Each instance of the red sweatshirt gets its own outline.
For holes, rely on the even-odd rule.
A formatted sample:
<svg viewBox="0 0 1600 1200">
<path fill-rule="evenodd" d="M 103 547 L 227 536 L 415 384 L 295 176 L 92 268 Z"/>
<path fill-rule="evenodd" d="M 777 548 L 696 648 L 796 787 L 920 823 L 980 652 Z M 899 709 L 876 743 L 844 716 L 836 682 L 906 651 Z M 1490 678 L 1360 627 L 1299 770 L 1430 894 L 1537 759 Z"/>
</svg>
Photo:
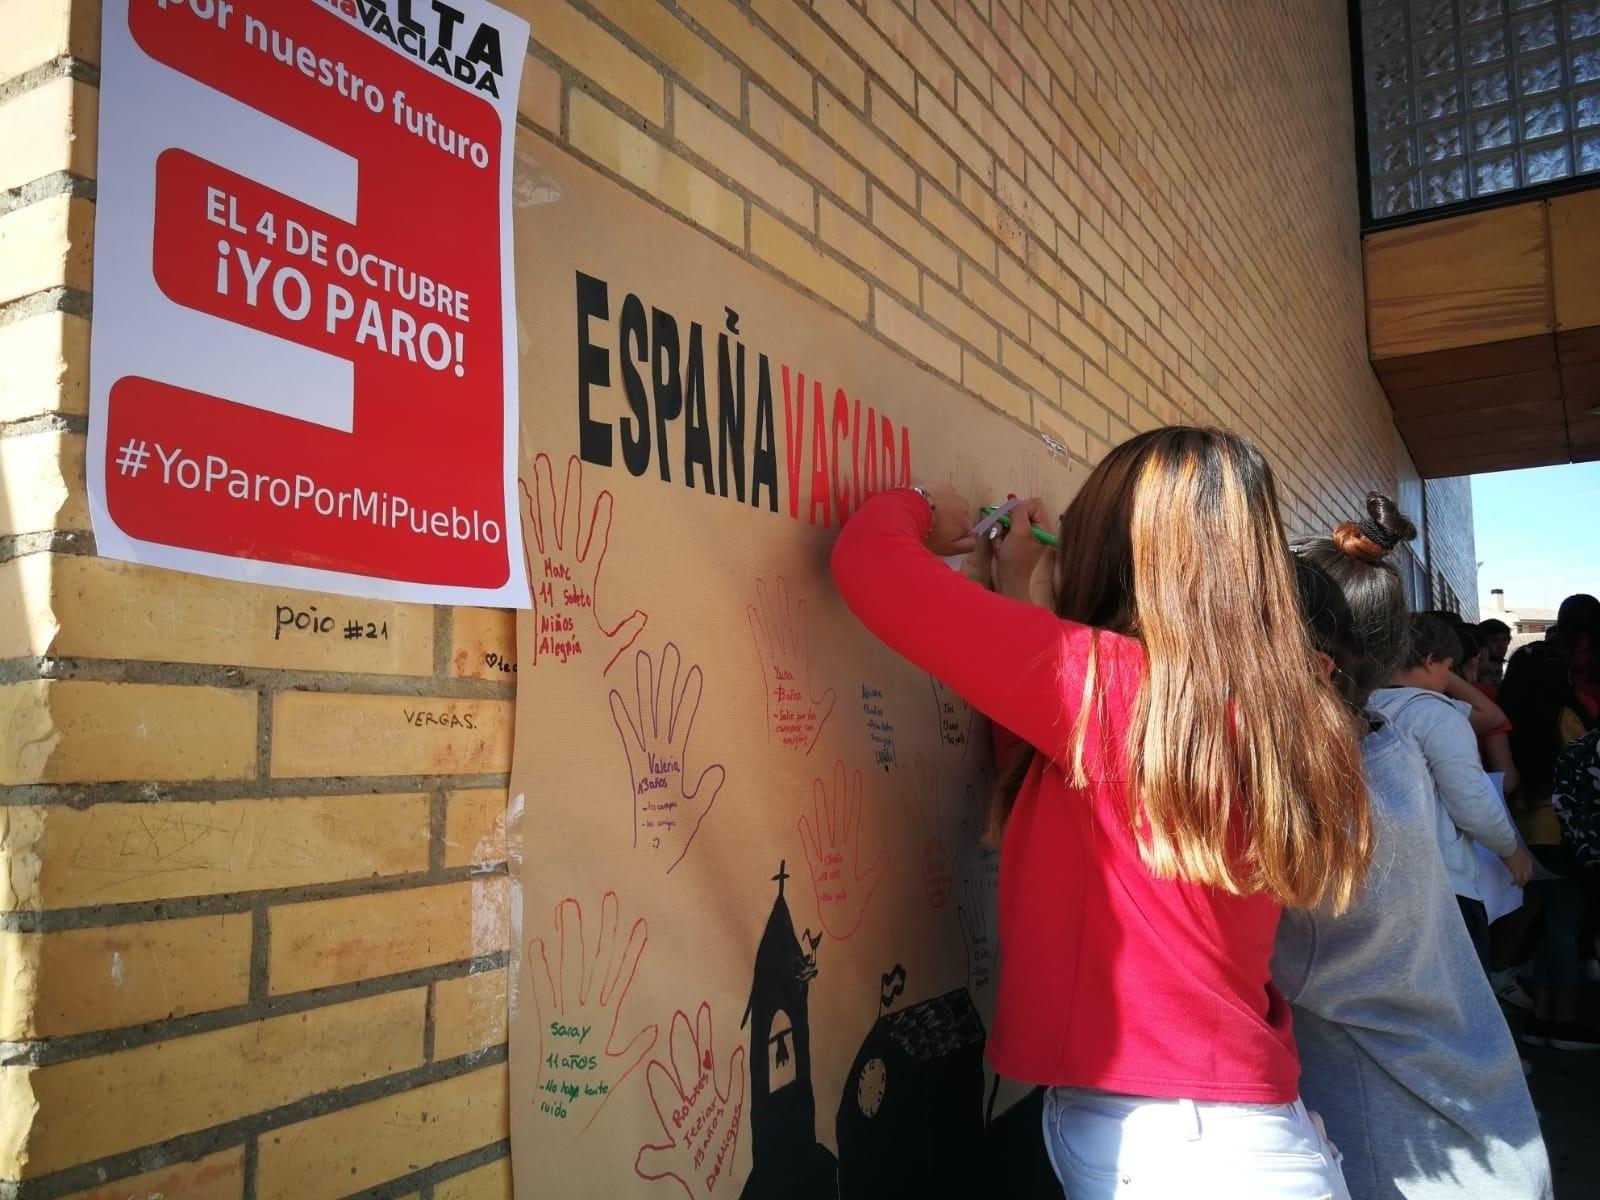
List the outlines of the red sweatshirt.
<svg viewBox="0 0 1600 1200">
<path fill-rule="evenodd" d="M 1281 908 L 1268 896 L 1234 897 L 1211 887 L 1155 879 L 1142 861 L 1131 827 L 1124 739 L 1142 677 L 1143 653 L 1139 642 L 1101 630 L 1098 675 L 1106 689 L 1106 736 L 1091 719 L 1084 747 L 1089 787 L 1075 788 L 1063 768 L 1082 692 L 1091 628 L 1060 619 L 1045 609 L 993 594 L 951 570 L 921 545 L 931 525 L 927 502 L 910 490 L 893 490 L 871 499 L 846 523 L 832 554 L 832 571 L 844 601 L 873 635 L 1039 750 L 1004 832 L 1000 878 L 1000 991 L 987 1054 L 999 1074 L 1030 1083 L 1079 1087 L 1136 1095 L 1248 1103 L 1285 1103 L 1296 1099 L 1299 1070 L 1287 1004 L 1271 982 L 1269 965 Z"/>
</svg>

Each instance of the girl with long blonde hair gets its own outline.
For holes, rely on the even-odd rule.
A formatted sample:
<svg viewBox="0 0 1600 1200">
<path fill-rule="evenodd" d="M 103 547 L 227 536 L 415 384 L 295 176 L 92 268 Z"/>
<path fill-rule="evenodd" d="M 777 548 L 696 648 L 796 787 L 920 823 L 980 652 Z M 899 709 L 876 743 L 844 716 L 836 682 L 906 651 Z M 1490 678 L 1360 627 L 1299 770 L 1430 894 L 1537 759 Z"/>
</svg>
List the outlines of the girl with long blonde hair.
<svg viewBox="0 0 1600 1200">
<path fill-rule="evenodd" d="M 1358 750 L 1338 698 L 1322 681 L 1301 617 L 1270 469 L 1248 440 L 1215 430 L 1175 426 L 1139 435 L 1108 453 L 1060 519 L 1054 612 L 1028 600 L 1041 549 L 1026 527 L 1053 523 L 1037 499 L 1012 510 L 1013 530 L 993 549 L 992 592 L 949 570 L 939 558 L 974 550 L 972 505 L 947 486 L 889 491 L 864 504 L 840 533 L 832 571 L 845 602 L 873 634 L 982 710 L 1020 753 L 992 803 L 991 830 L 1000 840 L 1000 992 L 987 1054 L 1000 1075 L 1047 1086 L 1044 1133 L 1054 1167 L 1073 1200 L 1131 1196 L 1344 1198 L 1336 1158 L 1301 1103 L 1288 1006 L 1272 984 L 1269 963 L 1283 905 L 1346 907 L 1364 877 L 1372 833 Z"/>
</svg>

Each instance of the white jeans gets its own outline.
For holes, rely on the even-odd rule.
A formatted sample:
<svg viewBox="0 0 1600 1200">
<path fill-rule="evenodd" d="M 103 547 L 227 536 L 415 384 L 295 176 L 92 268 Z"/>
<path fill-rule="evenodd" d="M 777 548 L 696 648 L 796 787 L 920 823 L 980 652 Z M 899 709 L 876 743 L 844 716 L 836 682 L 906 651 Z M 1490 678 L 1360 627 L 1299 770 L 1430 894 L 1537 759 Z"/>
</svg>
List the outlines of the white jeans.
<svg viewBox="0 0 1600 1200">
<path fill-rule="evenodd" d="M 1053 1088 L 1045 1094 L 1043 1118 L 1045 1142 L 1054 1170 L 1071 1200 L 1350 1200 L 1334 1150 L 1314 1125 L 1303 1103 L 1259 1105 L 1145 1098 L 1079 1089 Z"/>
</svg>

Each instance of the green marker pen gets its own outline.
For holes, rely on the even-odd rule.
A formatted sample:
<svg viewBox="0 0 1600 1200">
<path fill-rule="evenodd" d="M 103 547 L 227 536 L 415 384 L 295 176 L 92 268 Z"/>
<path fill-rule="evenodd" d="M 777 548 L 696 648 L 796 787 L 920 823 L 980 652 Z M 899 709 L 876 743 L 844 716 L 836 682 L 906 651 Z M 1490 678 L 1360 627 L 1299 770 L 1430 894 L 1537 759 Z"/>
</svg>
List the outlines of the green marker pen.
<svg viewBox="0 0 1600 1200">
<path fill-rule="evenodd" d="M 1059 539 L 1054 535 L 1041 527 L 1030 525 L 1030 531 L 1035 540 L 1044 545 L 1053 548 L 1059 548 Z M 1003 514 L 998 520 L 998 524 L 1009 530 L 1012 524 L 1011 517 Z M 995 512 L 995 506 L 987 506 L 980 509 L 981 515 L 987 516 Z"/>
</svg>

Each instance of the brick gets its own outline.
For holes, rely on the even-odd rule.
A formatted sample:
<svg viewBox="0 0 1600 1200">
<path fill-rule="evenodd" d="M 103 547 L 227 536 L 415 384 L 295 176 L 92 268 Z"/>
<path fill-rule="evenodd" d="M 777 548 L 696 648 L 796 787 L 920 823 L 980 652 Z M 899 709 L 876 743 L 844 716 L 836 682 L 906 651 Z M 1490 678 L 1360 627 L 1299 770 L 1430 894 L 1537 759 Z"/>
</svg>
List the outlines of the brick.
<svg viewBox="0 0 1600 1200">
<path fill-rule="evenodd" d="M 451 658 L 453 676 L 515 683 L 518 662 L 516 651 L 516 621 L 514 612 L 505 610 L 460 607 L 453 609 Z"/>
<path fill-rule="evenodd" d="M 875 325 L 881 333 L 910 352 L 921 364 L 952 379 L 960 379 L 960 347 L 953 339 L 936 329 L 879 288 L 875 296 Z"/>
<path fill-rule="evenodd" d="M 538 42 L 541 47 L 564 61 L 655 125 L 663 125 L 665 117 L 664 82 L 661 73 L 569 3 L 538 4 Z"/>
<path fill-rule="evenodd" d="M 1069 307 L 1064 304 L 1059 308 L 1057 325 L 1058 329 L 1081 355 L 1089 361 L 1104 366 L 1106 354 L 1106 343 L 1100 332 L 1079 316 Z M 1091 297 L 1090 304 L 1095 303 Z"/>
<path fill-rule="evenodd" d="M 1024 40 L 1037 54 L 1053 77 L 1052 91 L 1074 91 L 1076 73 L 1071 63 L 1048 31 L 1045 23 L 1034 9 L 1023 9 L 1021 21 Z"/>
<path fill-rule="evenodd" d="M 434 1012 L 435 1029 L 434 1056 L 436 1061 L 443 1061 L 504 1043 L 507 1038 L 507 969 L 500 968 L 435 983 Z"/>
<path fill-rule="evenodd" d="M 1001 254 L 999 258 L 999 276 L 1001 284 L 1021 299 L 1033 313 L 1054 324 L 1059 305 L 1055 295 L 1040 282 L 1033 271 L 1007 254 Z"/>
<path fill-rule="evenodd" d="M 948 238 L 976 263 L 992 272 L 995 266 L 997 254 L 995 238 L 938 189 L 923 184 L 920 196 L 920 211 L 923 219 Z M 948 273 L 941 273 L 948 280 Z"/>
<path fill-rule="evenodd" d="M 517 105 L 518 113 L 551 133 L 559 134 L 561 126 L 561 97 L 563 84 L 560 74 L 540 59 L 525 55 Z"/>
<path fill-rule="evenodd" d="M 752 84 L 749 90 L 749 121 L 751 130 L 772 145 L 791 163 L 805 171 L 830 192 L 861 212 L 866 210 L 867 184 L 865 174 L 845 158 L 758 86 Z"/>
<path fill-rule="evenodd" d="M 654 0 L 594 0 L 593 7 L 650 53 L 659 58 L 676 74 L 725 110 L 736 115 L 740 112 L 741 78 L 738 66 Z"/>
<path fill-rule="evenodd" d="M 1087 293 L 1102 300 L 1105 296 L 1107 286 L 1104 274 L 1098 264 L 1087 254 L 1079 243 L 1067 237 L 1057 237 L 1056 256 Z"/>
<path fill-rule="evenodd" d="M 993 110 L 998 121 L 1021 143 L 1025 150 L 1042 164 L 1050 162 L 1054 154 L 1054 145 L 1048 135 L 1011 94 L 1003 89 L 996 89 L 993 98 Z"/>
<path fill-rule="evenodd" d="M 955 68 L 980 95 L 986 98 L 993 92 L 992 74 L 981 58 L 967 43 L 938 3 L 928 0 L 916 0 L 916 24 L 926 35 L 952 62 Z"/>
<path fill-rule="evenodd" d="M 1010 336 L 1002 336 L 1002 366 L 1009 372 L 1025 382 L 1034 392 L 1053 404 L 1058 400 L 1060 387 L 1059 380 L 1047 364 L 1037 357 L 1022 344 Z"/>
<path fill-rule="evenodd" d="M 0 1037 L 11 1040 L 61 1037 L 190 1015 L 246 1003 L 249 990 L 251 919 L 246 913 L 44 933 L 0 933 L 0 963 L 9 964 L 4 976 L 23 1005 L 0 1008 Z"/>
<path fill-rule="evenodd" d="M 421 1066 L 426 989 L 418 988 L 277 1017 L 108 1054 L 34 1068 L 26 1079 L 42 1112 L 71 1114 L 73 1119 L 36 1122 L 23 1164 L 0 1161 L 0 1177 L 33 1177 L 274 1109 L 289 1102 Z"/>
<path fill-rule="evenodd" d="M 244 1149 L 241 1145 L 194 1161 L 175 1164 L 68 1195 L 64 1200 L 242 1200 L 244 1188 Z"/>
<path fill-rule="evenodd" d="M 1086 365 L 1084 387 L 1091 397 L 1111 414 L 1121 417 L 1126 416 L 1127 404 L 1127 393 L 1101 370 L 1091 364 Z"/>
<path fill-rule="evenodd" d="M 99 63 L 100 39 L 100 4 L 91 0 L 0 0 L 0 28 L 7 32 L 0 40 L 0 80 L 7 80 L 68 54 L 91 64 Z"/>
<path fill-rule="evenodd" d="M 1075 277 L 1068 272 L 1055 256 L 1046 252 L 1036 243 L 1030 243 L 1027 248 L 1027 266 L 1034 281 L 1062 302 L 1058 307 L 1064 311 L 1075 311 L 1082 306 L 1083 299 L 1082 290 Z"/>
<path fill-rule="evenodd" d="M 674 89 L 674 134 L 678 140 L 743 187 L 753 196 L 802 226 L 811 227 L 814 219 L 814 188 L 680 87 Z"/>
<path fill-rule="evenodd" d="M 503 863 L 507 857 L 506 833 L 508 796 L 505 788 L 456 789 L 446 795 L 445 866 L 450 867 Z"/>
<path fill-rule="evenodd" d="M 1084 359 L 1059 336 L 1050 325 L 1036 318 L 1030 324 L 1029 345 L 1066 379 L 1079 383 L 1083 381 Z"/>
<path fill-rule="evenodd" d="M 0 326 L 0 361 L 7 365 L 0 373 L 0 423 L 47 413 L 84 414 L 87 408 L 88 322 L 79 317 L 57 311 L 45 312 Z"/>
<path fill-rule="evenodd" d="M 0 535 L 58 530 L 83 530 L 89 527 L 84 468 L 85 439 L 83 435 L 49 430 L 25 435 L 0 438 L 0 478 L 5 480 L 5 492 L 0 497 Z"/>
<path fill-rule="evenodd" d="M 92 286 L 90 265 L 93 223 L 93 205 L 88 201 L 60 194 L 0 216 L 0 305 L 51 287 L 64 286 L 86 291 Z"/>
<path fill-rule="evenodd" d="M 1048 69 L 1027 35 L 1003 6 L 991 6 L 991 16 L 996 37 L 1003 46 L 1013 54 L 1024 72 L 1040 89 L 1049 94 L 1052 89 Z"/>
<path fill-rule="evenodd" d="M 1001 44 L 990 25 L 971 0 L 952 0 L 957 28 L 972 46 L 994 75 L 998 85 L 1017 95 L 1022 95 L 1023 83 L 1022 71 L 1015 58 Z M 984 4 L 986 12 L 990 6 Z"/>
<path fill-rule="evenodd" d="M 895 149 L 837 99 L 825 92 L 819 95 L 819 127 L 872 176 L 909 203 L 915 203 L 916 189 L 916 171 Z"/>
<path fill-rule="evenodd" d="M 82 809 L 19 806 L 0 809 L 0 843 L 11 852 L 12 870 L 0 885 L 0 911 L 51 909 L 295 887 L 422 872 L 428 868 L 429 798 L 421 793 L 203 801 L 171 801 L 101 804 Z"/>
<path fill-rule="evenodd" d="M 497 1065 L 287 1126 L 260 1137 L 256 1195 L 259 1200 L 335 1200 L 488 1145 L 508 1136 L 507 1065 Z"/>
<path fill-rule="evenodd" d="M 1026 255 L 1027 231 L 1020 218 L 999 204 L 993 195 L 970 173 L 962 171 L 959 183 L 959 197 L 962 205 L 975 216 L 978 223 L 1000 247 L 1019 257 Z M 994 262 L 985 262 L 985 266 L 993 272 L 996 268 Z"/>
<path fill-rule="evenodd" d="M 47 592 L 49 557 L 35 554 L 0 562 L 0 660 L 36 656 L 35 645 L 48 640 L 52 633 Z"/>
<path fill-rule="evenodd" d="M 273 696 L 272 777 L 487 773 L 503 773 L 509 769 L 514 702 L 503 700 L 291 692 Z"/>
<path fill-rule="evenodd" d="M 872 204 L 872 217 L 874 225 L 894 246 L 899 247 L 926 270 L 953 282 L 958 273 L 958 255 L 912 212 L 882 189 L 874 186 Z M 906 295 L 915 296 L 914 289 Z"/>
<path fill-rule="evenodd" d="M 917 295 L 920 272 L 917 265 L 839 206 L 824 200 L 820 211 L 820 236 L 825 243 L 878 279 L 892 287 L 903 296 L 914 299 Z"/>
<path fill-rule="evenodd" d="M 256 693 L 215 688 L 61 680 L 24 682 L 0 687 L 0 784 L 97 782 L 139 780 L 188 781 L 245 778 L 253 774 L 256 756 Z"/>
<path fill-rule="evenodd" d="M 38 559 L 36 570 L 49 567 L 49 617 L 55 635 L 36 647 L 35 653 L 64 656 L 400 675 L 432 675 L 433 617 L 429 607 L 246 584 L 97 558 L 60 556 Z"/>
<path fill-rule="evenodd" d="M 975 132 L 969 136 L 976 139 L 978 146 L 992 148 L 995 156 L 1015 174 L 1025 171 L 1026 157 L 1022 143 L 1015 139 L 987 101 L 963 80 L 958 82 L 957 113 L 961 120 Z M 987 177 L 992 181 L 992 170 Z"/>
<path fill-rule="evenodd" d="M 968 263 L 963 263 L 961 274 L 961 290 L 966 299 L 980 311 L 988 314 L 999 324 L 1000 328 L 1021 337 L 1026 334 L 1029 313 L 1026 307 L 999 287 L 995 282 Z"/>
<path fill-rule="evenodd" d="M 1078 212 L 1055 184 L 1048 170 L 1042 168 L 1031 158 L 1027 163 L 1026 188 L 1040 202 L 1054 219 L 1059 228 L 1057 239 L 1046 241 L 1053 251 L 1058 238 L 1075 238 L 1079 219 Z"/>
<path fill-rule="evenodd" d="M 997 199 L 1023 222 L 1025 227 L 1048 249 L 1054 250 L 1056 224 L 1051 215 L 1041 202 L 1030 193 L 1024 184 L 1004 168 L 996 171 L 995 186 Z"/>
<path fill-rule="evenodd" d="M 942 147 L 934 136 L 891 92 L 875 81 L 869 81 L 868 88 L 871 120 L 884 136 L 910 158 L 921 172 L 939 182 L 952 193 L 956 186 L 956 159 L 949 151 Z"/>
<path fill-rule="evenodd" d="M 782 46 L 754 24 L 748 13 L 728 0 L 678 0 L 679 7 L 746 64 L 752 77 L 759 79 L 809 116 L 814 112 L 812 78 L 810 72 Z"/>
<path fill-rule="evenodd" d="M 1123 279 L 1124 265 L 1122 260 L 1104 239 L 1087 223 L 1080 222 L 1076 240 L 1088 256 L 1099 268 L 1113 285 L 1120 287 Z"/>
<path fill-rule="evenodd" d="M 924 33 L 918 22 L 901 8 L 895 0 L 866 0 L 866 13 L 926 84 L 931 87 L 951 105 L 955 102 L 955 71 Z"/>
<path fill-rule="evenodd" d="M 61 171 L 87 178 L 95 177 L 97 116 L 96 89 L 64 76 L 49 80 L 0 104 L 0 192 Z"/>
<path fill-rule="evenodd" d="M 751 213 L 751 248 L 753 253 L 789 279 L 802 285 L 858 320 L 864 319 L 867 312 L 868 285 L 842 264 L 824 255 L 778 220 L 758 208 Z"/>
<path fill-rule="evenodd" d="M 808 10 L 788 0 L 754 0 L 753 10 L 813 68 L 820 80 L 826 82 L 859 109 L 865 105 L 865 74 L 845 49 L 819 25 Z M 819 101 L 828 95 L 819 88 Z"/>
<path fill-rule="evenodd" d="M 1132 399 L 1142 402 L 1147 384 L 1145 380 L 1131 364 L 1119 356 L 1111 355 L 1107 363 L 1107 370 L 1112 379 L 1129 394 Z"/>
<path fill-rule="evenodd" d="M 1032 401 L 1029 392 L 1003 376 L 968 351 L 962 351 L 962 381 L 964 386 L 998 409 L 1024 422 L 1031 420 Z"/>
<path fill-rule="evenodd" d="M 1058 408 L 1089 431 L 1104 438 L 1108 434 L 1110 413 L 1087 392 L 1074 383 L 1063 383 Z"/>
<path fill-rule="evenodd" d="M 735 245 L 744 244 L 744 201 L 737 195 L 582 92 L 574 91 L 569 97 L 568 129 L 570 143 L 607 169 L 710 232 Z"/>
<path fill-rule="evenodd" d="M 987 185 L 992 185 L 995 171 L 994 156 L 981 139 L 970 131 L 961 121 L 953 110 L 941 100 L 925 82 L 919 81 L 917 88 L 917 113 L 920 119 L 946 146 L 950 147 L 967 167 Z"/>
<path fill-rule="evenodd" d="M 923 305 L 925 313 L 992 360 L 998 357 L 998 334 L 994 325 L 982 314 L 932 278 L 925 280 L 923 292 Z"/>
<path fill-rule="evenodd" d="M 892 43 L 845 0 L 816 0 L 813 6 L 818 18 L 832 28 L 844 44 L 852 49 L 876 75 L 909 103 L 914 102 L 915 76 L 912 69 Z"/>
<path fill-rule="evenodd" d="M 509 1158 L 501 1158 L 470 1171 L 435 1184 L 433 1200 L 511 1200 L 512 1190 L 511 1162 Z"/>
<path fill-rule="evenodd" d="M 472 881 L 276 906 L 269 911 L 269 992 L 281 995 L 475 958 L 508 949 L 507 877 L 497 876 Z"/>
</svg>

